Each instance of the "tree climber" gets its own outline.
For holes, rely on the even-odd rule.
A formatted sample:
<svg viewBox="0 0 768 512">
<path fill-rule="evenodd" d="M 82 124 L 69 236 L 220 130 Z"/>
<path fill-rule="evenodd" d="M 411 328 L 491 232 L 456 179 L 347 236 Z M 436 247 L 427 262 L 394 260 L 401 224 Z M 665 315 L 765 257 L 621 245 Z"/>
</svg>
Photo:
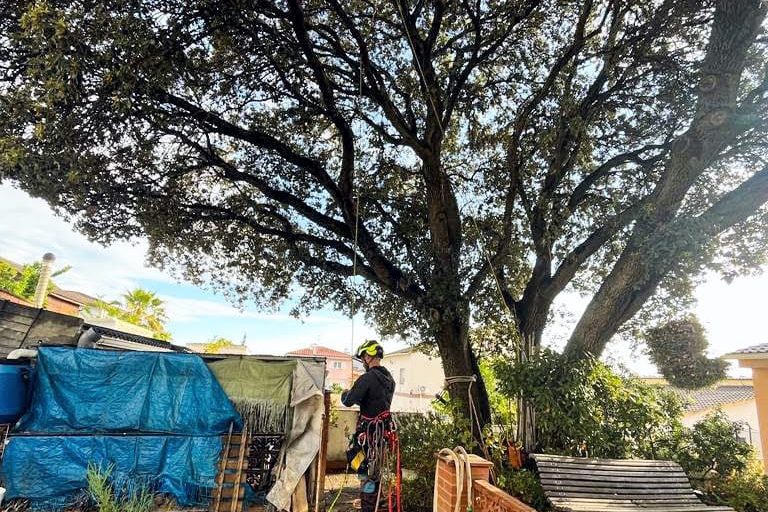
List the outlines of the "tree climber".
<svg viewBox="0 0 768 512">
<path fill-rule="evenodd" d="M 360 414 L 356 431 L 352 439 L 347 455 L 350 466 L 356 471 L 361 482 L 361 512 L 376 512 L 380 499 L 380 481 L 387 443 L 387 435 L 393 431 L 393 423 L 389 412 L 395 388 L 395 382 L 389 371 L 380 364 L 384 356 L 383 348 L 376 340 L 366 340 L 357 349 L 353 357 L 363 362 L 366 372 L 355 381 L 351 389 L 342 393 L 341 402 L 346 406 L 360 405 Z"/>
</svg>

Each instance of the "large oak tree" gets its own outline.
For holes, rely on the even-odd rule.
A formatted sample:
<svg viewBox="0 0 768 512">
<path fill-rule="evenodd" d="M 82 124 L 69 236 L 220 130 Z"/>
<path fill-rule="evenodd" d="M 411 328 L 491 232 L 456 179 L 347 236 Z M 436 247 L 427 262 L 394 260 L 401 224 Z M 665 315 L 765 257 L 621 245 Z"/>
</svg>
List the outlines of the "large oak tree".
<svg viewBox="0 0 768 512">
<path fill-rule="evenodd" d="M 300 312 L 329 304 L 346 311 L 360 309 L 384 331 L 416 335 L 437 345 L 448 377 L 479 373 L 467 335 L 471 320 L 484 321 L 508 315 L 516 339 L 537 346 L 556 297 L 569 287 L 594 294 L 566 346 L 572 358 L 601 353 L 607 342 L 660 289 L 679 294 L 681 281 L 709 266 L 737 273 L 765 255 L 764 204 L 768 199 L 766 39 L 761 30 L 767 7 L 756 0 L 125 0 L 3 0 L 0 27 L 0 176 L 45 199 L 95 241 L 148 237 L 153 261 L 193 280 L 214 283 L 242 298 L 273 304 L 298 293 Z M 482 421 L 489 416 L 484 387 L 475 386 Z"/>
</svg>

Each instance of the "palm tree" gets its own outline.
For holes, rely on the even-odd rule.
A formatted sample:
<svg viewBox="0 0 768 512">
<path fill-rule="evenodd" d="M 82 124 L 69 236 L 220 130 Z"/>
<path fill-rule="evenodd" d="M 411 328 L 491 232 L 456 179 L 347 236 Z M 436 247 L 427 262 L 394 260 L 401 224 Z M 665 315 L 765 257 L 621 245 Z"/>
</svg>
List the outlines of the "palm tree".
<svg viewBox="0 0 768 512">
<path fill-rule="evenodd" d="M 125 320 L 135 324 L 143 326 L 153 331 L 158 338 L 162 339 L 169 339 L 170 335 L 165 329 L 165 323 L 167 319 L 163 300 L 158 297 L 154 292 L 140 288 L 136 288 L 127 292 L 122 295 L 123 302 L 122 307 L 126 314 Z"/>
<path fill-rule="evenodd" d="M 166 316 L 164 301 L 153 292 L 139 287 L 122 294 L 122 302 L 118 301 L 109 302 L 99 301 L 97 307 L 105 312 L 109 316 L 152 330 L 154 338 L 170 341 L 170 334 L 165 328 Z"/>
</svg>

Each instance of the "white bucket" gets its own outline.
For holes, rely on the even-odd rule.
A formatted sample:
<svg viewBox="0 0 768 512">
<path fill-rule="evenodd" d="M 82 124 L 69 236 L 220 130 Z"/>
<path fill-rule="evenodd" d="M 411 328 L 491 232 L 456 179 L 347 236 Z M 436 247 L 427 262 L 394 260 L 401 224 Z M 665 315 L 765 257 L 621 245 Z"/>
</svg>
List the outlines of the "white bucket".
<svg viewBox="0 0 768 512">
<path fill-rule="evenodd" d="M 0 504 L 2 504 L 5 492 L 6 492 L 6 489 L 2 487 L 0 487 Z"/>
</svg>

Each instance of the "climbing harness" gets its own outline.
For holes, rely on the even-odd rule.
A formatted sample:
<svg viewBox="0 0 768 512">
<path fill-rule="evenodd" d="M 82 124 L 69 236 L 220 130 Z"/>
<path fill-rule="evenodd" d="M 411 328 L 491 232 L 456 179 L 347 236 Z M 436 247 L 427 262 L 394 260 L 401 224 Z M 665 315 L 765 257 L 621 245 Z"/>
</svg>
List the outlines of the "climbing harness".
<svg viewBox="0 0 768 512">
<path fill-rule="evenodd" d="M 385 411 L 374 417 L 360 416 L 357 429 L 352 440 L 352 445 L 348 453 L 349 466 L 360 475 L 364 475 L 367 480 L 376 482 L 378 486 L 375 510 L 377 511 L 382 498 L 383 484 L 386 479 L 388 486 L 386 498 L 388 512 L 402 512 L 402 472 L 400 452 L 400 445 L 396 422 L 389 411 Z M 394 462 L 394 468 L 390 467 L 390 462 Z"/>
<path fill-rule="evenodd" d="M 452 450 L 445 448 L 438 453 L 439 458 L 445 456 L 451 459 L 455 467 L 456 501 L 454 508 L 454 512 L 460 512 L 460 501 L 466 484 L 467 498 L 467 503 L 466 512 L 472 512 L 473 508 L 472 473 L 472 466 L 467 452 L 463 447 L 458 446 Z M 437 512 L 438 508 L 438 473 L 440 461 L 438 460 L 435 472 L 435 482 L 433 500 L 433 512 Z"/>
</svg>

